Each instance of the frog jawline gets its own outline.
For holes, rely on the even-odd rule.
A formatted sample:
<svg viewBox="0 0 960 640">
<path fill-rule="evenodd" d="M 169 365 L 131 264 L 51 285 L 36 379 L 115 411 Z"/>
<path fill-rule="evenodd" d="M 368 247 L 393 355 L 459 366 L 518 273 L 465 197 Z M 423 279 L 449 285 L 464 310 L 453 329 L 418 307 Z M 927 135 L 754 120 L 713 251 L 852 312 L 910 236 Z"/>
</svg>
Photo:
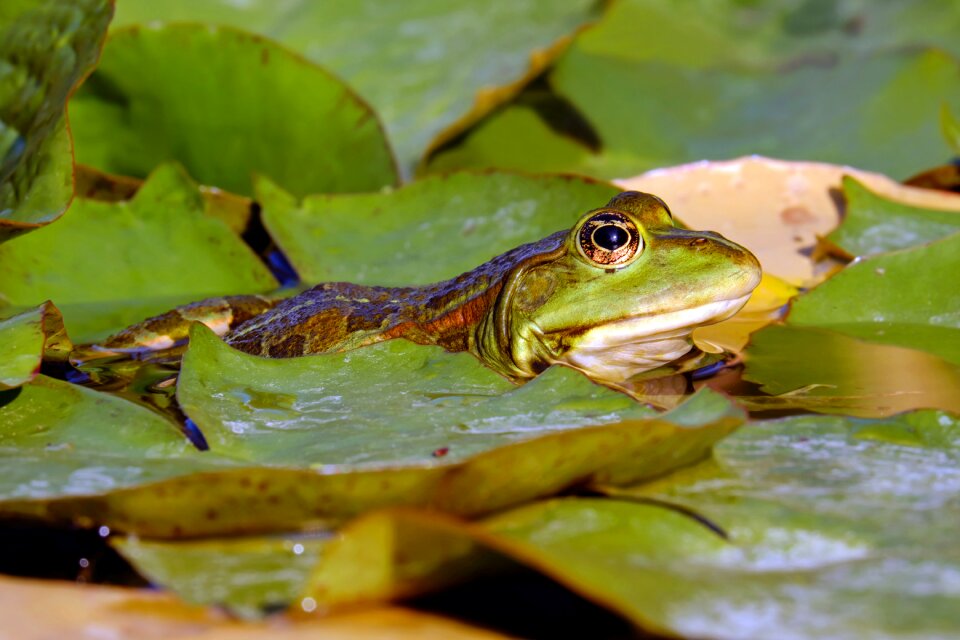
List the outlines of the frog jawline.
<svg viewBox="0 0 960 640">
<path fill-rule="evenodd" d="M 686 354 L 693 346 L 689 336 L 695 328 L 727 319 L 740 310 L 749 298 L 749 294 L 739 298 L 717 301 L 689 309 L 663 314 L 640 316 L 593 328 L 584 333 L 579 341 L 555 360 L 582 371 L 592 378 L 604 382 L 622 382 L 635 375 L 666 364 Z"/>
</svg>

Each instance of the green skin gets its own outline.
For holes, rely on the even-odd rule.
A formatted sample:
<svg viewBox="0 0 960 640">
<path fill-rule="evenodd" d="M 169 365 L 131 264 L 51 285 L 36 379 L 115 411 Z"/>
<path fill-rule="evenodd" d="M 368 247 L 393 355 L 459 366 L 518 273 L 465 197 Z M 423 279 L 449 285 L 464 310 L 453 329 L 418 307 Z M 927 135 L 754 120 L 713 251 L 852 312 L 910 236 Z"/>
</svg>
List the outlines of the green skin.
<svg viewBox="0 0 960 640">
<path fill-rule="evenodd" d="M 436 344 L 450 351 L 469 351 L 490 368 L 518 383 L 557 363 L 575 367 L 599 382 L 616 383 L 681 357 L 692 348 L 691 333 L 696 327 L 724 320 L 741 308 L 761 279 L 760 264 L 748 250 L 714 233 L 678 229 L 666 205 L 653 195 L 625 191 L 605 206 L 584 215 L 573 228 L 512 250 L 454 279 L 422 287 L 392 288 L 329 282 L 282 301 L 252 295 L 205 300 L 150 319 L 113 336 L 97 348 L 114 352 L 181 349 L 191 321 L 200 321 L 218 331 L 233 348 L 265 357 L 288 357 L 352 349 L 398 336 L 421 344 Z M 590 233 L 612 215 L 627 229 L 633 244 L 616 250 L 625 257 L 609 264 L 595 258 L 614 255 L 597 250 Z"/>
</svg>

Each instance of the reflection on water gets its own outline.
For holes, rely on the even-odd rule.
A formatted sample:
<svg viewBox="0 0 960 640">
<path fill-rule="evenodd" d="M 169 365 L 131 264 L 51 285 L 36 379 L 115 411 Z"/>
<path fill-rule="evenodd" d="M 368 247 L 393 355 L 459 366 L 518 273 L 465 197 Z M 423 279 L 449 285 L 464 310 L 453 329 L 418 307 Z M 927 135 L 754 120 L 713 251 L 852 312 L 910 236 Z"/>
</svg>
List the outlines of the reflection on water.
<svg viewBox="0 0 960 640">
<path fill-rule="evenodd" d="M 123 398 L 145 407 L 165 417 L 199 450 L 205 450 L 209 448 L 205 437 L 199 427 L 183 413 L 176 399 L 176 385 L 181 359 L 186 345 L 178 345 L 163 351 L 132 350 L 127 352 L 106 351 L 94 345 L 84 345 L 76 348 L 71 355 L 70 362 L 74 368 L 65 372 L 65 376 L 68 381 Z"/>
</svg>

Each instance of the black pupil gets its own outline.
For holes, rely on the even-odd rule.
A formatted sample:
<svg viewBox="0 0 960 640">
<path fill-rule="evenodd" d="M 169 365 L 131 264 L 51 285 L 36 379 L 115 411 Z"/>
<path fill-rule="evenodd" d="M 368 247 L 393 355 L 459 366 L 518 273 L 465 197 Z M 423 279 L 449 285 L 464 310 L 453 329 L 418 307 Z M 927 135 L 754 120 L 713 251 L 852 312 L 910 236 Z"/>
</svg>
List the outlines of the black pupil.
<svg viewBox="0 0 960 640">
<path fill-rule="evenodd" d="M 613 225 L 603 225 L 595 230 L 593 237 L 594 243 L 598 246 L 608 251 L 613 251 L 625 245 L 629 240 L 629 234 L 626 230 L 619 226 Z"/>
</svg>

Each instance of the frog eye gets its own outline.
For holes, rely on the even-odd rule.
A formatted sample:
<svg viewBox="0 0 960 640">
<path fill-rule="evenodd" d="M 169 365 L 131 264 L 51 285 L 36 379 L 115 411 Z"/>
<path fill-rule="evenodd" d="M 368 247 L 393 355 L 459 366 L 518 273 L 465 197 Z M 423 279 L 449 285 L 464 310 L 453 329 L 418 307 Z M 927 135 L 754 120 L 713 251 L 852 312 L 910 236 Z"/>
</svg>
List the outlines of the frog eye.
<svg viewBox="0 0 960 640">
<path fill-rule="evenodd" d="M 580 253 L 589 261 L 598 266 L 615 268 L 625 266 L 641 253 L 643 246 L 643 241 L 635 223 L 627 216 L 618 212 L 601 212 L 587 219 L 582 225 L 577 236 L 577 243 Z"/>
</svg>

